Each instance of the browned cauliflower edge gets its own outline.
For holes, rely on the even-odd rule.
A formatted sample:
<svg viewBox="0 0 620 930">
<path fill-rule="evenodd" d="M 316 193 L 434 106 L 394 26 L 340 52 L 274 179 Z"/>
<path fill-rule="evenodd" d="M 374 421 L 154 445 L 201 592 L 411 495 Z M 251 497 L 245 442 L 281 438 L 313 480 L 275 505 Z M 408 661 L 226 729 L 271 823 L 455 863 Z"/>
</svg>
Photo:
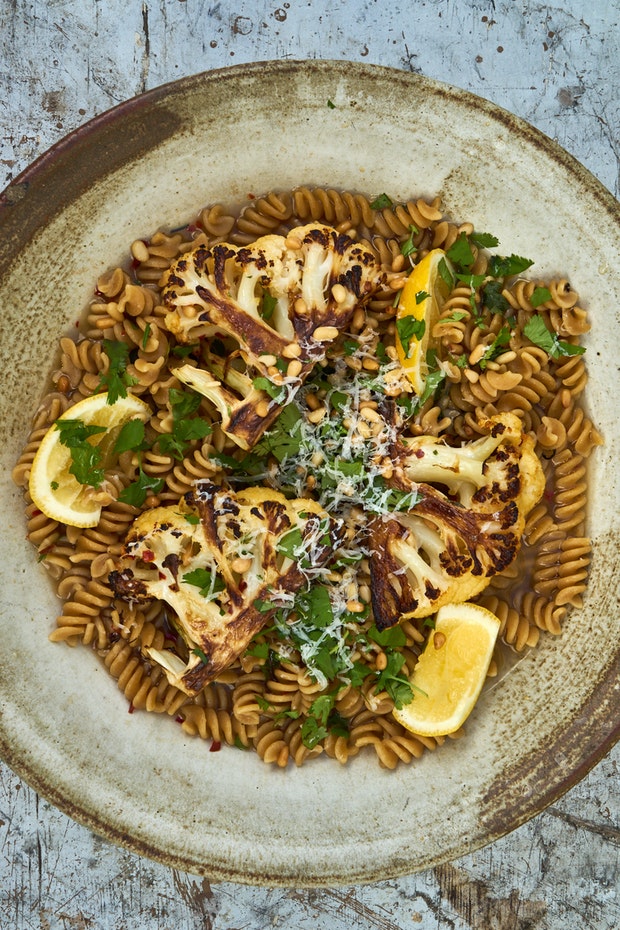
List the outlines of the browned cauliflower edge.
<svg viewBox="0 0 620 930">
<path fill-rule="evenodd" d="M 357 307 L 362 306 L 386 279 L 373 252 L 331 227 L 315 223 L 292 229 L 287 236 L 267 235 L 244 247 L 221 243 L 208 247 L 203 244 L 176 260 L 161 278 L 163 301 L 170 310 L 166 317 L 166 325 L 179 341 L 187 343 L 208 336 L 232 342 L 219 357 L 210 347 L 203 355 L 201 368 L 189 363 L 177 367 L 175 376 L 211 401 L 219 412 L 223 431 L 244 449 L 251 449 L 326 353 L 326 347 L 346 329 Z"/>
<path fill-rule="evenodd" d="M 304 499 L 288 500 L 276 490 L 253 488 L 235 493 L 203 480 L 176 505 L 156 508 L 139 514 L 128 533 L 117 570 L 108 577 L 115 596 L 134 602 L 147 602 L 155 598 L 166 602 L 175 614 L 170 618 L 181 639 L 174 649 L 145 649 L 150 659 L 162 666 L 169 681 L 191 695 L 213 680 L 240 655 L 278 607 L 290 602 L 294 593 L 306 585 L 311 574 L 331 557 L 340 540 L 341 529 L 316 502 Z"/>
<path fill-rule="evenodd" d="M 534 439 L 523 431 L 518 417 L 513 414 L 501 414 L 479 423 L 488 435 L 456 448 L 449 447 L 432 437 L 418 437 L 399 444 L 394 451 L 394 480 L 401 489 L 417 489 L 420 499 L 412 511 L 375 518 L 370 527 L 370 564 L 372 603 L 377 627 L 384 630 L 407 618 L 420 618 L 432 615 L 444 604 L 465 602 L 480 594 L 495 575 L 504 570 L 513 562 L 519 550 L 526 517 L 544 493 L 545 477 L 534 448 Z"/>
</svg>

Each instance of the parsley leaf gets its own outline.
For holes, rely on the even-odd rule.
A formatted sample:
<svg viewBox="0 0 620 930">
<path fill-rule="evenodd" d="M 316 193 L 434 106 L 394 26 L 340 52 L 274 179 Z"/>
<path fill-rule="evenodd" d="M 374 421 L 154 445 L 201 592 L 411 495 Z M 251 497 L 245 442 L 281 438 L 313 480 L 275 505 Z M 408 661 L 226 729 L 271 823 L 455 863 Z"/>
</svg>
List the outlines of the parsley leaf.
<svg viewBox="0 0 620 930">
<path fill-rule="evenodd" d="M 60 443 L 70 449 L 72 463 L 69 468 L 69 472 L 74 476 L 79 483 L 99 488 L 104 478 L 104 470 L 100 467 L 102 460 L 102 454 L 99 447 L 87 441 L 91 437 L 106 432 L 106 426 L 88 425 L 78 419 L 63 418 L 56 421 L 55 427 L 60 433 Z"/>
<path fill-rule="evenodd" d="M 479 366 L 483 371 L 487 366 L 488 362 L 493 360 L 501 354 L 504 348 L 509 342 L 512 334 L 510 326 L 504 325 L 491 344 L 487 348 L 484 354 L 479 361 Z"/>
<path fill-rule="evenodd" d="M 263 294 L 259 310 L 261 317 L 267 322 L 271 320 L 277 304 L 277 298 L 273 296 L 266 290 Z"/>
<path fill-rule="evenodd" d="M 390 197 L 386 194 L 382 193 L 370 204 L 370 208 L 374 210 L 379 210 L 390 207 L 393 203 Z"/>
<path fill-rule="evenodd" d="M 379 673 L 376 686 L 376 691 L 385 690 L 394 702 L 396 708 L 400 709 L 413 700 L 413 691 L 406 675 L 400 672 L 405 662 L 405 658 L 400 652 L 386 651 L 387 665 L 385 669 Z"/>
<path fill-rule="evenodd" d="M 146 350 L 147 344 L 150 337 L 151 331 L 151 324 L 147 323 L 142 337 L 141 346 L 143 350 Z"/>
<path fill-rule="evenodd" d="M 142 507 L 147 497 L 149 491 L 156 495 L 162 490 L 164 483 L 164 479 L 155 477 L 148 475 L 143 471 L 140 465 L 139 470 L 138 479 L 123 489 L 119 495 L 119 501 L 138 508 Z"/>
<path fill-rule="evenodd" d="M 409 225 L 409 237 L 401 244 L 400 249 L 401 253 L 404 257 L 408 257 L 418 250 L 413 241 L 413 237 L 420 231 L 413 225 Z"/>
<path fill-rule="evenodd" d="M 387 646 L 397 648 L 403 647 L 406 643 L 406 635 L 402 627 L 398 625 L 379 631 L 374 623 L 368 631 L 368 637 L 382 647 Z"/>
<path fill-rule="evenodd" d="M 299 451 L 301 444 L 301 413 L 297 405 L 292 403 L 284 407 L 280 415 L 271 428 L 254 447 L 253 452 L 258 458 L 265 458 L 271 454 L 281 463 L 285 458 L 293 455 Z"/>
<path fill-rule="evenodd" d="M 513 254 L 507 257 L 497 256 L 492 256 L 489 263 L 488 269 L 488 274 L 496 278 L 512 277 L 521 273 L 533 265 L 533 261 Z"/>
<path fill-rule="evenodd" d="M 413 315 L 408 315 L 396 320 L 396 326 L 397 334 L 402 346 L 406 357 L 408 358 L 412 337 L 419 341 L 423 338 L 426 324 L 424 319 L 420 320 L 416 319 Z"/>
<path fill-rule="evenodd" d="M 253 380 L 253 387 L 257 390 L 265 391 L 269 396 L 278 402 L 282 400 L 286 395 L 286 388 L 282 385 L 276 384 L 266 377 L 260 376 Z"/>
<path fill-rule="evenodd" d="M 538 316 L 533 316 L 525 325 L 523 331 L 526 337 L 549 354 L 551 358 L 555 359 L 565 356 L 582 355 L 585 351 L 585 347 L 559 340 L 557 334 L 553 333 L 548 330 L 542 317 Z"/>
<path fill-rule="evenodd" d="M 504 287 L 502 282 L 497 280 L 492 280 L 487 283 L 482 290 L 482 304 L 492 313 L 504 313 L 512 309 L 510 304 L 506 298 L 502 294 Z"/>
<path fill-rule="evenodd" d="M 173 419 L 172 429 L 170 433 L 160 435 L 157 440 L 160 450 L 164 454 L 168 454 L 177 459 L 182 460 L 187 450 L 188 446 L 193 440 L 202 439 L 211 433 L 211 425 L 207 422 L 198 417 L 191 417 L 200 407 L 202 398 L 199 394 L 192 392 L 185 392 L 170 388 L 169 397 Z"/>
<path fill-rule="evenodd" d="M 137 379 L 129 375 L 126 369 L 129 358 L 129 346 L 121 341 L 103 339 L 104 351 L 109 360 L 109 367 L 107 372 L 101 374 L 97 389 L 106 388 L 108 393 L 107 404 L 112 405 L 121 397 L 127 397 L 127 387 L 137 383 Z"/>
<path fill-rule="evenodd" d="M 475 232 L 470 235 L 470 239 L 473 243 L 482 248 L 489 248 L 496 247 L 499 245 L 499 241 L 494 235 L 487 233 L 481 233 Z"/>
<path fill-rule="evenodd" d="M 307 717 L 301 728 L 301 736 L 303 744 L 309 749 L 313 748 L 323 739 L 329 734 L 326 726 L 320 725 L 316 718 L 312 717 Z"/>
<path fill-rule="evenodd" d="M 452 290 L 454 286 L 454 278 L 446 260 L 442 258 L 437 265 L 437 269 L 440 276 L 449 289 Z"/>
<path fill-rule="evenodd" d="M 225 589 L 225 585 L 222 579 L 208 570 L 201 568 L 197 568 L 183 575 L 183 582 L 198 587 L 200 595 L 208 600 L 212 600 L 217 594 Z"/>
<path fill-rule="evenodd" d="M 145 426 L 143 421 L 139 419 L 135 419 L 129 421 L 123 425 L 117 438 L 113 449 L 114 453 L 119 454 L 128 451 L 137 451 L 144 448 L 145 430 Z"/>
<path fill-rule="evenodd" d="M 475 257 L 468 239 L 465 233 L 460 233 L 455 241 L 446 252 L 446 257 L 456 266 L 467 269 L 471 267 L 475 261 Z"/>
<path fill-rule="evenodd" d="M 542 304 L 552 299 L 551 291 L 547 287 L 538 286 L 534 290 L 530 298 L 530 302 L 533 308 L 536 308 Z"/>
</svg>

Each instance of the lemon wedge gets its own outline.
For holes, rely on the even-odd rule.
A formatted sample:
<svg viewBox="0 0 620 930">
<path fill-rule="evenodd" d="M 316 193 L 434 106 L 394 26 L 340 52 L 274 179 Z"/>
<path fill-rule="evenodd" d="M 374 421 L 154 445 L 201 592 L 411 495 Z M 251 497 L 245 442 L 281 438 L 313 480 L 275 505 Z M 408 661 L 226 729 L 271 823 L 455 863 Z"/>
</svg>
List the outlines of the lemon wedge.
<svg viewBox="0 0 620 930">
<path fill-rule="evenodd" d="M 454 732 L 460 728 L 473 709 L 485 680 L 500 627 L 500 620 L 488 609 L 469 603 L 446 605 L 440 608 L 436 617 L 435 629 L 431 634 L 410 679 L 414 694 L 411 703 L 393 711 L 394 716 L 408 731 L 425 736 L 443 736 Z"/>
<path fill-rule="evenodd" d="M 92 486 L 79 483 L 70 470 L 72 463 L 71 448 L 61 443 L 61 431 L 54 423 L 43 438 L 32 464 L 29 481 L 29 489 L 33 502 L 48 517 L 70 526 L 85 527 L 96 526 L 99 521 L 101 509 Z M 83 399 L 68 409 L 58 420 L 63 421 L 78 420 L 87 427 L 103 427 L 104 431 L 91 435 L 86 441 L 100 449 L 101 455 L 100 468 L 109 468 L 114 462 L 114 445 L 121 428 L 132 419 L 147 420 L 151 413 L 149 406 L 134 395 L 118 398 L 114 404 L 107 404 L 108 393 L 99 393 Z"/>
<path fill-rule="evenodd" d="M 432 335 L 432 330 L 439 317 L 442 307 L 450 293 L 450 286 L 442 277 L 440 265 L 443 261 L 448 272 L 452 276 L 452 268 L 443 249 L 434 249 L 427 254 L 413 269 L 406 282 L 401 293 L 397 309 L 396 326 L 397 330 L 396 345 L 399 360 L 408 377 L 411 381 L 419 397 L 423 393 L 428 370 L 426 357 Z"/>
</svg>

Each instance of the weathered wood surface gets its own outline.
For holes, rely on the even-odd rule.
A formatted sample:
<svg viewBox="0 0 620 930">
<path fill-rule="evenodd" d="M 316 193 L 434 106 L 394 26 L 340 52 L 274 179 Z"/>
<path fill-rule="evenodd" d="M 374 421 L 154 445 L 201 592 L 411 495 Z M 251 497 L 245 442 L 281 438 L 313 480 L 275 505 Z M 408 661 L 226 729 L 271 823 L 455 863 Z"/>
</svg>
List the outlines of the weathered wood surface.
<svg viewBox="0 0 620 930">
<path fill-rule="evenodd" d="M 259 59 L 323 57 L 377 63 L 411 70 L 473 90 L 527 119 L 576 155 L 617 197 L 620 192 L 620 2 L 570 0 L 550 5 L 527 0 L 395 0 L 390 4 L 367 0 L 292 0 L 278 4 L 260 0 L 144 0 L 140 3 L 123 0 L 0 0 L 0 189 L 53 142 L 90 117 L 146 89 L 196 71 Z M 371 886 L 309 891 L 263 889 L 208 882 L 155 864 L 112 846 L 66 818 L 0 764 L 0 928 L 23 930 L 90 930 L 95 927 L 121 930 L 227 930 L 277 927 L 386 930 L 408 927 L 444 930 L 563 930 L 568 927 L 615 930 L 620 927 L 620 791 L 618 746 L 580 784 L 540 816 L 490 847 L 428 872 Z"/>
</svg>

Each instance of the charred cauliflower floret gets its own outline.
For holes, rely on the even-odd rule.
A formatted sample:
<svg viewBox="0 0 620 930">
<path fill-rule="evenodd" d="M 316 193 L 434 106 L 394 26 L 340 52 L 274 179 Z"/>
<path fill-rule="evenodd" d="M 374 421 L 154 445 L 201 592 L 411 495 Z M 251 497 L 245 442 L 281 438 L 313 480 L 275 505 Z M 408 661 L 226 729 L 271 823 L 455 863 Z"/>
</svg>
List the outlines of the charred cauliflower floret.
<svg viewBox="0 0 620 930">
<path fill-rule="evenodd" d="M 302 499 L 288 500 L 278 492 L 256 487 L 236 494 L 203 480 L 176 506 L 157 508 L 141 513 L 128 533 L 118 569 L 112 572 L 109 581 L 116 596 L 140 603 L 154 598 L 167 602 L 174 612 L 173 622 L 181 638 L 182 649 L 166 650 L 147 648 L 148 657 L 163 667 L 170 682 L 190 694 L 196 693 L 234 661 L 283 602 L 307 583 L 309 575 L 327 562 L 340 539 L 340 528 L 315 501 Z"/>
<path fill-rule="evenodd" d="M 174 371 L 179 379 L 209 399 L 219 411 L 223 429 L 241 448 L 250 449 L 277 417 L 284 403 L 289 401 L 319 360 L 323 359 L 328 345 L 347 327 L 356 308 L 364 304 L 385 278 L 373 253 L 330 226 L 311 224 L 293 229 L 287 236 L 267 235 L 244 247 L 218 243 L 210 248 L 202 245 L 178 259 L 162 277 L 163 301 L 170 310 L 165 324 L 181 343 L 207 337 L 232 340 L 233 347 L 218 356 L 211 348 L 203 357 L 204 369 L 186 363 Z"/>
<path fill-rule="evenodd" d="M 502 414 L 488 420 L 480 427 L 488 429 L 488 436 L 454 449 L 447 447 L 432 437 L 420 437 L 402 444 L 395 456 L 399 466 L 395 470 L 400 488 L 416 489 L 421 499 L 410 512 L 376 519 L 371 526 L 372 555 L 370 560 L 372 600 L 377 628 L 383 629 L 396 624 L 400 619 L 425 617 L 434 613 L 444 604 L 470 600 L 481 592 L 495 575 L 507 568 L 517 555 L 527 515 L 543 494 L 545 482 L 544 474 L 535 452 L 533 439 L 523 432 L 518 418 L 512 414 Z M 443 486 L 447 493 L 432 486 L 429 482 Z"/>
</svg>

